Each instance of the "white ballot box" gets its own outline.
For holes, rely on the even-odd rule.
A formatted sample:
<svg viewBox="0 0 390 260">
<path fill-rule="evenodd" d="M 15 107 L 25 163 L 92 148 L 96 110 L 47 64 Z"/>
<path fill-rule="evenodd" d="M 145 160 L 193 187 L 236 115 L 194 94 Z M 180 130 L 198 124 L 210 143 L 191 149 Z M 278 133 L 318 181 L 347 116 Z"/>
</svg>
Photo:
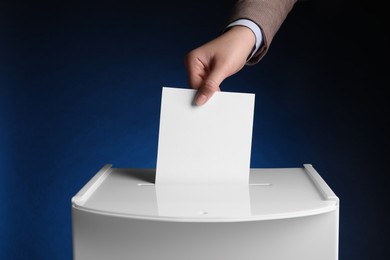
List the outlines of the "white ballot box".
<svg viewBox="0 0 390 260">
<path fill-rule="evenodd" d="M 169 260 L 251 260 L 255 259 L 274 260 L 338 260 L 339 212 L 339 199 L 317 172 L 309 163 L 300 168 L 271 168 L 251 169 L 249 184 L 211 184 L 207 185 L 175 184 L 155 184 L 155 169 L 137 169 L 115 168 L 107 163 L 72 199 L 73 260 L 152 260 L 156 259 Z"/>
</svg>

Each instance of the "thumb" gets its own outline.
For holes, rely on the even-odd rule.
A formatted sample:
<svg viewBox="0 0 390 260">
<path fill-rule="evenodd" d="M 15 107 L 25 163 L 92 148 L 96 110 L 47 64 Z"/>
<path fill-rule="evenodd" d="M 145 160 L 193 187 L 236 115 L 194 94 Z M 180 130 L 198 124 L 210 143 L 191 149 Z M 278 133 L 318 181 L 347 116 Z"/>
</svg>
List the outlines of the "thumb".
<svg viewBox="0 0 390 260">
<path fill-rule="evenodd" d="M 200 106 L 206 103 L 213 95 L 216 91 L 220 91 L 220 85 L 225 78 L 226 78 L 225 73 L 222 72 L 224 71 L 216 70 L 214 69 L 205 79 L 202 83 L 200 87 L 199 87 L 196 95 L 194 101 L 196 105 Z"/>
</svg>

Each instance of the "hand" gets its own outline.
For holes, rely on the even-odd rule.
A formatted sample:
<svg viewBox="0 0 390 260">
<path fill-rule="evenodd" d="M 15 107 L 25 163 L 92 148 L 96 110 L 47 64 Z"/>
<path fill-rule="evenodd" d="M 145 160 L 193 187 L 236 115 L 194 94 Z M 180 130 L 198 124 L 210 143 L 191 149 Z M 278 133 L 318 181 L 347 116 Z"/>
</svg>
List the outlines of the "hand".
<svg viewBox="0 0 390 260">
<path fill-rule="evenodd" d="M 194 101 L 196 105 L 203 105 L 209 100 L 216 91 L 220 91 L 220 85 L 223 80 L 241 70 L 245 64 L 255 45 L 256 38 L 252 31 L 248 28 L 243 26 L 235 26 L 220 36 L 201 46 L 193 50 L 186 55 L 185 62 L 188 74 L 189 83 L 191 88 L 198 90 Z"/>
</svg>

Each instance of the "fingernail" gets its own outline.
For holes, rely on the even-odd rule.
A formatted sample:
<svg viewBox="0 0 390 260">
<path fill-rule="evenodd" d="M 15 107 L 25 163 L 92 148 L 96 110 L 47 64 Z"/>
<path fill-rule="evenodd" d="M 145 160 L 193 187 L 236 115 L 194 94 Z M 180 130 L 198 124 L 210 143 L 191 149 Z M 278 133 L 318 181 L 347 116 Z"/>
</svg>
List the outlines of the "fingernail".
<svg viewBox="0 0 390 260">
<path fill-rule="evenodd" d="M 207 98 L 208 97 L 203 94 L 199 95 L 196 99 L 196 103 L 199 107 L 200 106 L 206 103 L 207 99 Z"/>
</svg>

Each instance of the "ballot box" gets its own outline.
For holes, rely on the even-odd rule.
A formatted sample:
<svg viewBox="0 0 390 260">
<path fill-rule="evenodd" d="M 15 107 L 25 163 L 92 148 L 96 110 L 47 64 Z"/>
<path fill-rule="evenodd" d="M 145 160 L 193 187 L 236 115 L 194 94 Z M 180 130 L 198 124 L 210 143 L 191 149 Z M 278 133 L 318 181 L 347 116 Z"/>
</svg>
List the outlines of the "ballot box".
<svg viewBox="0 0 390 260">
<path fill-rule="evenodd" d="M 108 163 L 72 198 L 72 226 L 73 260 L 122 260 L 126 259 L 143 260 L 161 259 L 174 260 L 243 260 L 247 259 L 284 260 L 338 260 L 339 212 L 339 199 L 312 165 L 308 164 L 295 168 L 270 168 L 250 169 L 250 184 L 223 184 L 197 185 L 185 184 L 155 184 L 155 169 L 114 168 Z"/>
</svg>

